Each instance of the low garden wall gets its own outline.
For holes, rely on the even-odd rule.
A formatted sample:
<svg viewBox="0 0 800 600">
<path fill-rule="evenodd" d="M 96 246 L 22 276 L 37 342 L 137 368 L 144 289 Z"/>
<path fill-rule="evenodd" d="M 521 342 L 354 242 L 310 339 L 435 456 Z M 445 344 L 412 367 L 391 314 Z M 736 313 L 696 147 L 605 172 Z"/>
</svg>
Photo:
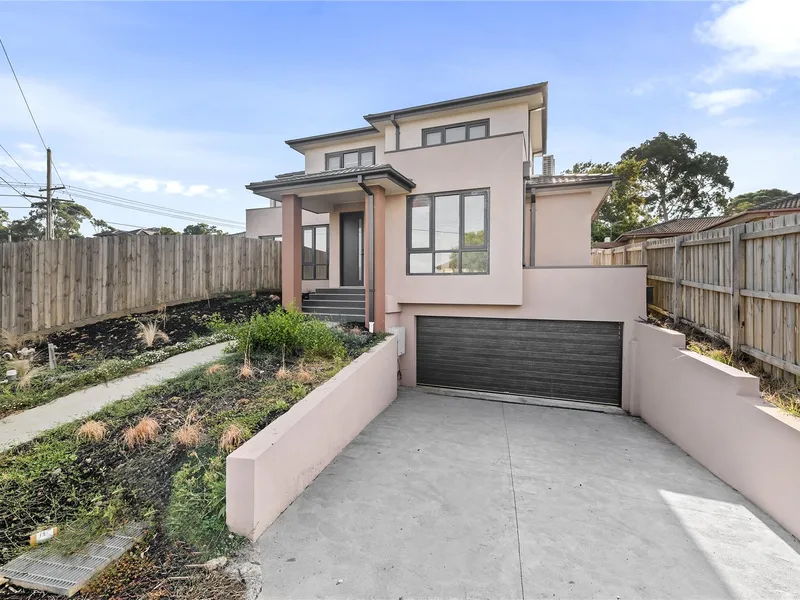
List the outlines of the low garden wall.
<svg viewBox="0 0 800 600">
<path fill-rule="evenodd" d="M 226 466 L 226 520 L 230 530 L 253 540 L 257 539 L 349 442 L 397 397 L 397 344 L 395 336 L 391 336 L 357 359 L 311 393 L 263 430 L 228 456 Z"/>
<path fill-rule="evenodd" d="M 800 454 L 800 420 L 763 401 L 759 393 L 759 379 L 742 371 L 685 349 L 685 336 L 677 332 L 640 323 L 634 326 L 631 412 L 637 415 L 766 512 L 795 536 L 800 537 L 800 473 L 795 460 Z"/>
</svg>

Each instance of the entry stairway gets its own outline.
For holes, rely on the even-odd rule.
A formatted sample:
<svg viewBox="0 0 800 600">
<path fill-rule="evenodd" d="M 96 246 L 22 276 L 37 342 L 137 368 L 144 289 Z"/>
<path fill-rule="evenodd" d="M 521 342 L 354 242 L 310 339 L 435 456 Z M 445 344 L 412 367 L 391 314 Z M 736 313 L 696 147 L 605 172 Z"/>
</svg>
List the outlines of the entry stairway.
<svg viewBox="0 0 800 600">
<path fill-rule="evenodd" d="M 313 314 L 320 319 L 328 321 L 341 322 L 352 322 L 365 323 L 365 287 L 343 287 L 341 288 L 319 288 L 309 294 L 308 298 L 304 298 L 302 302 L 302 310 L 306 313 Z"/>
</svg>

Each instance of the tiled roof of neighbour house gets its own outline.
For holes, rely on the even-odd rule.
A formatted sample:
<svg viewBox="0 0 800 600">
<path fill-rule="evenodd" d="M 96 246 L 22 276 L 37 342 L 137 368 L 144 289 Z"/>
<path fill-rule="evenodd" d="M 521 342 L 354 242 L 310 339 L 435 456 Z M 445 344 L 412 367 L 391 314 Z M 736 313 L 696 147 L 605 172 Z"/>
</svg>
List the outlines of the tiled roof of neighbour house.
<svg viewBox="0 0 800 600">
<path fill-rule="evenodd" d="M 304 173 L 295 175 L 287 174 L 276 179 L 250 183 L 245 187 L 251 190 L 277 188 L 293 184 L 304 184 L 330 182 L 350 179 L 354 176 L 363 175 L 386 175 L 410 191 L 416 186 L 413 181 L 397 171 L 389 164 L 352 167 L 343 169 L 329 170 L 313 173 Z"/>
<path fill-rule="evenodd" d="M 143 235 L 152 236 L 160 234 L 160 228 L 138 228 L 140 229 L 128 230 L 114 230 L 97 233 L 94 237 L 129 236 Z"/>
<path fill-rule="evenodd" d="M 795 209 L 800 210 L 800 193 L 778 199 L 767 201 L 750 208 L 743 212 L 750 212 L 776 210 L 790 210 Z"/>
<path fill-rule="evenodd" d="M 667 236 L 687 234 L 701 231 L 711 228 L 720 223 L 728 220 L 728 217 L 722 216 L 713 216 L 711 217 L 681 218 L 658 223 L 654 225 L 626 232 L 617 238 L 617 241 L 634 237 L 657 236 Z"/>
<path fill-rule="evenodd" d="M 531 177 L 527 182 L 528 189 L 540 189 L 576 186 L 594 184 L 609 184 L 617 181 L 619 177 L 611 173 L 605 173 L 603 174 L 572 174 L 550 175 L 539 175 Z"/>
</svg>

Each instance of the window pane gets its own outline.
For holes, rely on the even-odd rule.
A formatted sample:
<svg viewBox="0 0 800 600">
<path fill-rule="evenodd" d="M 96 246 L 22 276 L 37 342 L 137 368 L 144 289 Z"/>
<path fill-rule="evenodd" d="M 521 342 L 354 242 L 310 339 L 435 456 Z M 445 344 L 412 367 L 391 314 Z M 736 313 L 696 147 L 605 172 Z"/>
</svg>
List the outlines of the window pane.
<svg viewBox="0 0 800 600">
<path fill-rule="evenodd" d="M 350 152 L 343 155 L 344 160 L 343 164 L 344 168 L 348 168 L 358 166 L 358 152 Z"/>
<path fill-rule="evenodd" d="M 412 200 L 411 209 L 411 248 L 415 249 L 422 248 L 429 248 L 430 244 L 430 206 L 431 202 L 430 198 L 416 198 Z"/>
<path fill-rule="evenodd" d="M 432 273 L 432 253 L 416 253 L 410 255 L 410 265 L 409 272 L 412 274 L 417 274 Z"/>
<path fill-rule="evenodd" d="M 329 156 L 327 159 L 327 165 L 326 170 L 332 170 L 341 168 L 341 155 L 336 155 L 334 156 Z"/>
<path fill-rule="evenodd" d="M 361 154 L 361 160 L 360 162 L 361 166 L 370 166 L 375 164 L 375 156 L 373 150 L 363 151 Z"/>
<path fill-rule="evenodd" d="M 486 124 L 481 124 L 479 125 L 474 125 L 469 127 L 469 139 L 475 139 L 482 138 L 487 136 L 487 128 Z"/>
<path fill-rule="evenodd" d="M 484 251 L 479 252 L 463 252 L 461 256 L 462 258 L 461 273 L 488 273 L 488 252 Z"/>
<path fill-rule="evenodd" d="M 437 145 L 442 143 L 442 133 L 443 132 L 439 131 L 426 132 L 425 143 L 424 145 Z"/>
<path fill-rule="evenodd" d="M 316 279 L 328 279 L 328 265 L 317 265 L 316 268 Z"/>
<path fill-rule="evenodd" d="M 315 230 L 316 243 L 315 262 L 317 264 L 328 264 L 327 241 L 328 227 L 317 227 Z"/>
<path fill-rule="evenodd" d="M 310 280 L 314 279 L 314 266 L 303 266 L 302 269 L 302 279 L 305 280 Z"/>
<path fill-rule="evenodd" d="M 466 139 L 466 126 L 457 126 L 459 127 L 447 128 L 445 131 L 445 142 L 448 143 L 454 142 L 461 141 Z"/>
<path fill-rule="evenodd" d="M 435 271 L 437 274 L 446 273 L 458 273 L 458 252 L 452 252 L 448 253 L 435 253 Z"/>
<path fill-rule="evenodd" d="M 459 195 L 452 195 L 448 196 L 437 196 L 435 199 L 435 250 L 457 250 L 459 246 Z"/>
<path fill-rule="evenodd" d="M 486 199 L 484 195 L 473 195 L 464 197 L 464 246 L 484 247 L 486 243 L 485 230 L 485 211 Z"/>
<path fill-rule="evenodd" d="M 303 253 L 302 262 L 307 264 L 314 262 L 313 241 L 313 233 L 312 229 L 303 229 Z"/>
</svg>

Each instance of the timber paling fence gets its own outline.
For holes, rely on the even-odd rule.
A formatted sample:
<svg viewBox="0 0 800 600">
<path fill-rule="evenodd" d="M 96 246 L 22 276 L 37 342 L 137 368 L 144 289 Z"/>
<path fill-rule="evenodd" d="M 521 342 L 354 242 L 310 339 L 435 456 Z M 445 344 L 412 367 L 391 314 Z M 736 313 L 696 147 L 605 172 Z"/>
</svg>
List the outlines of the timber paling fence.
<svg viewBox="0 0 800 600">
<path fill-rule="evenodd" d="M 162 305 L 202 299 L 218 294 L 256 290 L 280 290 L 281 243 L 275 241 L 218 235 L 176 236 L 115 236 L 48 241 L 31 241 L 0 244 L 0 328 L 19 335 L 46 331 L 68 325 L 76 325 L 134 311 L 152 310 Z"/>
<path fill-rule="evenodd" d="M 769 219 L 672 238 L 653 240 L 617 248 L 592 250 L 592 265 L 647 264 L 648 285 L 654 286 L 654 297 L 650 309 L 692 326 L 730 346 L 734 352 L 742 352 L 758 360 L 764 371 L 793 382 L 800 376 L 800 349 L 798 337 L 800 318 L 800 286 L 798 275 L 800 268 L 800 215 L 792 214 Z"/>
</svg>

